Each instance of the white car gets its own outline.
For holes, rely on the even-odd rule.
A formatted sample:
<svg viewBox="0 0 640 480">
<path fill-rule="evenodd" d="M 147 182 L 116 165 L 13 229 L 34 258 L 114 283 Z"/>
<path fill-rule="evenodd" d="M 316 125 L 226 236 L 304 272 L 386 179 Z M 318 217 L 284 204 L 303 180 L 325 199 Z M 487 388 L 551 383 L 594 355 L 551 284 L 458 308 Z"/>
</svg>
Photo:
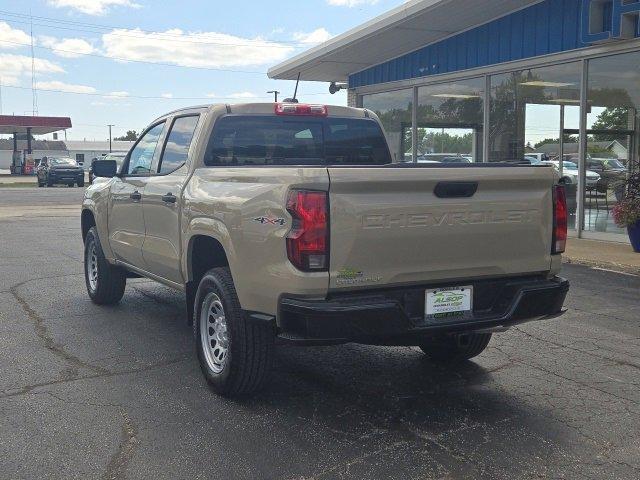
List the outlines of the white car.
<svg viewBox="0 0 640 480">
<path fill-rule="evenodd" d="M 565 179 L 565 183 L 578 184 L 578 166 L 576 163 L 568 161 L 563 161 L 563 167 L 562 178 Z M 586 170 L 586 186 L 595 186 L 600 179 L 601 178 L 599 174 L 590 170 Z M 559 160 L 551 160 L 553 161 L 539 162 L 545 164 L 551 164 L 559 171 Z"/>
</svg>

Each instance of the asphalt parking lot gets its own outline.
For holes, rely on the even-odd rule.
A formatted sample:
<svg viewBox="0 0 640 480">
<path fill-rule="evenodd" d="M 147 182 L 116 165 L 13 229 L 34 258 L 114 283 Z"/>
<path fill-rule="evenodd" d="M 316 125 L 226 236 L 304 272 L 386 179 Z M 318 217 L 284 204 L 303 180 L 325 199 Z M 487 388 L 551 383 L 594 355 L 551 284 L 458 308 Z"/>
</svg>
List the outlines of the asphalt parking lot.
<svg viewBox="0 0 640 480">
<path fill-rule="evenodd" d="M 269 389 L 250 399 L 226 400 L 209 391 L 195 359 L 190 328 L 185 324 L 182 295 L 143 279 L 130 281 L 122 304 L 109 308 L 92 305 L 84 288 L 79 213 L 82 189 L 13 189 L 0 190 L 0 478 L 193 479 L 334 479 L 516 479 L 547 478 L 640 479 L 640 278 L 568 264 L 563 272 L 572 282 L 567 314 L 562 319 L 530 323 L 494 337 L 487 351 L 475 360 L 449 369 L 429 363 L 417 349 L 352 345 L 316 348 L 281 347 Z"/>
</svg>

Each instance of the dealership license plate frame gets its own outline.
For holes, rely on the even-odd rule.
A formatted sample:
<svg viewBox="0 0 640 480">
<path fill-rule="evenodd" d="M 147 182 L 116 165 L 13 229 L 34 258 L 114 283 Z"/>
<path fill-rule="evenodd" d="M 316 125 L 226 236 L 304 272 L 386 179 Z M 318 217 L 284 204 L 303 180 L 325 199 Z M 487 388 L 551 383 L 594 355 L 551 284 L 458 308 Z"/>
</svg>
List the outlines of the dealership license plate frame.
<svg viewBox="0 0 640 480">
<path fill-rule="evenodd" d="M 425 290 L 425 319 L 429 321 L 442 321 L 466 319 L 473 315 L 473 285 L 467 285 L 461 286 L 434 288 Z M 436 294 L 442 293 L 440 305 L 436 305 Z M 459 295 L 463 298 L 456 299 Z"/>
</svg>

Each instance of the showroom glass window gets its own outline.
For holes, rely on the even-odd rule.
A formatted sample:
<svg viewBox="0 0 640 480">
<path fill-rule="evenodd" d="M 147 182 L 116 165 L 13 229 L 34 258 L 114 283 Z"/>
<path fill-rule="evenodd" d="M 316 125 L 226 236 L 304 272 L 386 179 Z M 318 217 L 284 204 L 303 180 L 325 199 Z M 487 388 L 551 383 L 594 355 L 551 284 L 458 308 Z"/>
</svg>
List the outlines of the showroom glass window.
<svg viewBox="0 0 640 480">
<path fill-rule="evenodd" d="M 391 153 L 393 162 L 399 162 L 412 161 L 412 122 L 413 100 L 413 89 L 404 89 L 395 91 L 366 95 L 362 96 L 362 106 L 375 112 L 381 120 L 384 128 Z"/>
<path fill-rule="evenodd" d="M 474 79 L 462 80 L 444 84 L 430 85 L 418 88 L 417 122 L 417 142 L 418 162 L 429 160 L 452 162 L 477 162 L 482 161 L 482 151 L 485 81 L 484 77 Z"/>
<path fill-rule="evenodd" d="M 625 234 L 622 229 L 617 228 L 613 220 L 612 209 L 624 193 L 624 187 L 620 184 L 625 180 L 628 171 L 638 167 L 638 147 L 636 138 L 638 129 L 638 109 L 640 105 L 640 53 L 634 52 L 589 60 L 588 67 L 587 156 L 586 160 L 587 174 L 585 186 L 584 230 L 589 231 Z M 590 181 L 588 176 L 600 176 L 597 182 Z"/>
<path fill-rule="evenodd" d="M 561 116 L 565 118 L 565 129 L 578 128 L 579 118 L 581 67 L 581 62 L 571 62 L 549 67 L 529 69 L 491 76 L 491 83 L 489 141 L 489 161 L 524 162 L 527 153 L 548 153 L 550 157 L 557 157 L 559 153 Z M 577 137 L 564 139 L 573 141 L 573 148 L 577 148 Z"/>
</svg>

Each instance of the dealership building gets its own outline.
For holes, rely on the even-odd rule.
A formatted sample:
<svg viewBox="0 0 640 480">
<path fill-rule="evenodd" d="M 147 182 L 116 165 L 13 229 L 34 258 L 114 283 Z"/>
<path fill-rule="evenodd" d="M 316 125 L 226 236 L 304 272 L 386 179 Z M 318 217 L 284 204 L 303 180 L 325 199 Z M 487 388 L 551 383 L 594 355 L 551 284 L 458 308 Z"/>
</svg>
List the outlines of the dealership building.
<svg viewBox="0 0 640 480">
<path fill-rule="evenodd" d="M 544 154 L 550 159 L 565 159 L 556 166 L 577 196 L 570 220 L 574 235 L 586 238 L 628 242 L 625 232 L 614 225 L 611 210 L 621 195 L 617 182 L 638 165 L 640 86 L 640 0 L 412 0 L 385 14 L 270 69 L 270 78 L 331 82 L 348 89 L 348 104 L 374 110 L 383 122 L 394 161 L 426 162 L 444 153 L 481 162 L 506 161 L 519 163 Z"/>
</svg>

